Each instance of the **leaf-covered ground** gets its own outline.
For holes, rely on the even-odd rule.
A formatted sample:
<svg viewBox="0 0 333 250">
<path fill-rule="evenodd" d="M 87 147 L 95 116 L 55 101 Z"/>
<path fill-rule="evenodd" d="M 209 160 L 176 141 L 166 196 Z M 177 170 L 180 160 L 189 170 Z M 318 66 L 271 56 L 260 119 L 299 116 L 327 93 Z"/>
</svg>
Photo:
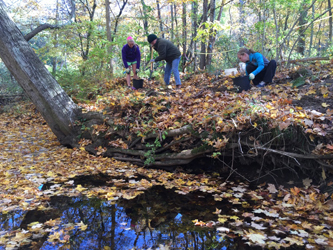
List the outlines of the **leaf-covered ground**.
<svg viewBox="0 0 333 250">
<path fill-rule="evenodd" d="M 183 172 L 169 172 L 161 170 L 139 167 L 130 163 L 117 161 L 115 159 L 102 157 L 103 148 L 97 156 L 89 154 L 84 150 L 84 145 L 89 142 L 82 140 L 80 148 L 71 149 L 61 146 L 38 113 L 29 104 L 15 109 L 14 113 L 2 113 L 0 118 L 0 160 L 0 212 L 3 217 L 12 211 L 41 210 L 48 210 L 50 197 L 62 195 L 73 197 L 79 196 L 96 197 L 114 202 L 120 199 L 132 199 L 154 186 L 163 186 L 183 195 L 196 191 L 200 191 L 218 201 L 222 200 L 232 205 L 232 211 L 224 211 L 222 207 L 217 207 L 212 213 L 216 215 L 216 221 L 192 221 L 195 225 L 203 227 L 215 227 L 220 234 L 229 238 L 240 237 L 250 246 L 255 245 L 272 249 L 295 247 L 310 249 L 324 249 L 333 246 L 333 205 L 329 194 L 320 192 L 317 186 L 313 186 L 311 178 L 303 179 L 303 186 L 284 186 L 273 183 L 263 183 L 254 188 L 249 188 L 249 183 L 228 181 L 224 176 L 204 174 L 196 175 Z M 214 79 L 206 75 L 196 75 L 185 82 L 182 90 L 159 89 L 160 94 L 147 97 L 146 90 L 130 91 L 120 87 L 99 98 L 96 103 L 83 105 L 88 110 L 103 110 L 113 116 L 118 117 L 117 123 L 127 125 L 136 134 L 151 132 L 151 128 L 165 129 L 178 128 L 190 123 L 197 129 L 220 131 L 240 131 L 245 128 L 260 129 L 255 121 L 260 117 L 268 118 L 270 126 L 278 126 L 282 130 L 292 124 L 301 124 L 310 139 L 322 138 L 331 131 L 331 111 L 332 99 L 330 85 L 319 79 L 298 89 L 291 87 L 292 83 L 282 83 L 238 94 L 227 89 L 233 87 L 229 78 Z M 64 248 L 68 247 L 73 229 L 85 230 L 87 226 L 83 222 L 68 226 L 58 231 L 60 220 L 52 220 L 44 223 L 36 222 L 32 223 L 26 228 L 21 228 L 11 231 L 0 231 L 0 244 L 9 249 L 30 244 L 38 235 L 47 236 L 47 241 L 63 244 Z M 101 175 L 106 176 L 108 184 L 97 187 L 76 183 L 75 178 L 84 175 Z M 318 144 L 315 152 L 319 154 L 331 154 L 333 147 L 331 142 L 323 140 L 324 144 Z M 112 142 L 113 146 L 126 148 L 126 143 L 118 139 Z M 223 147 L 223 141 L 210 141 L 217 150 Z M 137 117 L 136 122 L 129 123 L 125 121 L 133 116 Z M 322 171 L 322 176 L 331 173 L 327 169 Z M 277 79 L 285 79 L 280 72 Z M 99 126 L 95 131 L 101 131 L 104 126 Z M 308 98 L 306 102 L 301 102 L 304 97 Z M 300 101 L 295 105 L 292 100 Z M 324 70 L 332 72 L 329 67 Z M 317 104 L 314 110 L 313 102 Z M 181 150 L 175 147 L 175 151 Z"/>
<path fill-rule="evenodd" d="M 319 167 L 324 167 L 325 171 L 333 169 L 332 160 L 332 109 L 333 105 L 331 80 L 329 76 L 333 70 L 331 64 L 314 64 L 309 66 L 306 72 L 312 70 L 312 75 L 304 75 L 297 73 L 300 77 L 292 81 L 288 76 L 294 73 L 286 70 L 279 70 L 276 75 L 275 83 L 264 88 L 253 88 L 247 92 L 237 93 L 231 77 L 220 75 L 198 74 L 184 77 L 182 89 L 175 89 L 173 85 L 166 87 L 153 81 L 143 83 L 145 88 L 133 91 L 125 87 L 125 83 L 117 79 L 104 85 L 108 90 L 105 94 L 96 96 L 96 100 L 82 104 L 84 112 L 95 111 L 103 114 L 100 124 L 90 127 L 83 121 L 78 121 L 76 125 L 82 134 L 81 146 L 90 152 L 129 161 L 138 165 L 150 165 L 162 166 L 168 163 L 175 165 L 184 165 L 198 157 L 209 156 L 216 158 L 223 157 L 232 157 L 236 160 L 244 158 L 247 162 L 265 160 L 259 164 L 283 165 L 293 167 L 292 162 L 297 167 L 305 168 L 304 160 Z M 313 165 L 306 168 L 311 170 Z"/>
</svg>

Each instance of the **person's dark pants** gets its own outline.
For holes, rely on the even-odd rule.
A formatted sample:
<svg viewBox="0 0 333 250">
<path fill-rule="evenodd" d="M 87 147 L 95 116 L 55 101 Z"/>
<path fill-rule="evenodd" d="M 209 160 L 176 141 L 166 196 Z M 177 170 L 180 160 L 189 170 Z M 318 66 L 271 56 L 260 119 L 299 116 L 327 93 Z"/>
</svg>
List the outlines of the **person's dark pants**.
<svg viewBox="0 0 333 250">
<path fill-rule="evenodd" d="M 271 83 L 272 83 L 272 80 L 275 75 L 276 67 L 276 62 L 275 60 L 271 60 L 268 65 L 264 67 L 265 68 L 254 77 L 256 78 L 252 80 L 254 85 L 258 85 L 261 81 L 264 81 L 266 84 Z M 246 70 L 249 75 L 251 73 L 258 68 L 254 65 L 250 63 L 246 66 Z"/>
</svg>

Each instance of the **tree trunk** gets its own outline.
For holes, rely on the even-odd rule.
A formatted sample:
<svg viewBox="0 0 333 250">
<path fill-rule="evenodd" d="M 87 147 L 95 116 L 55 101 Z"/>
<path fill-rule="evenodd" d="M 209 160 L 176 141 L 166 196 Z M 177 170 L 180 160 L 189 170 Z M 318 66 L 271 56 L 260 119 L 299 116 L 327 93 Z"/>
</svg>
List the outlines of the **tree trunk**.
<svg viewBox="0 0 333 250">
<path fill-rule="evenodd" d="M 93 32 L 93 27 L 92 23 L 94 19 L 95 9 L 96 11 L 97 5 L 96 0 L 94 0 L 93 5 L 94 6 L 90 6 L 89 3 L 90 2 L 86 2 L 89 4 L 84 4 L 85 9 L 88 11 L 89 17 L 88 31 L 82 35 L 80 31 L 78 35 L 79 37 L 80 43 L 81 49 L 80 47 L 81 55 L 81 56 L 84 61 L 88 60 L 89 56 L 91 39 L 91 36 Z M 82 70 L 81 75 L 84 76 L 85 74 L 85 67 L 83 67 Z M 79 20 L 76 20 L 77 23 L 79 23 Z"/>
<path fill-rule="evenodd" d="M 332 13 L 331 0 L 328 0 L 329 17 L 329 40 L 331 45 L 332 43 L 332 21 L 333 23 L 332 18 Z"/>
<path fill-rule="evenodd" d="M 69 97 L 52 76 L 24 38 L 21 32 L 0 5 L 0 56 L 8 69 L 41 113 L 53 132 L 61 143 L 66 144 L 66 137 L 71 135 L 72 131 L 72 126 L 80 111 L 79 107 Z"/>
<path fill-rule="evenodd" d="M 170 7 L 171 11 L 171 41 L 175 40 L 174 39 L 174 15 L 173 10 L 173 6 L 171 3 Z"/>
<path fill-rule="evenodd" d="M 184 73 L 186 61 L 187 40 L 186 23 L 186 13 L 187 15 L 186 8 L 186 2 L 183 2 L 183 11 L 182 15 L 183 23 L 183 35 L 182 33 L 183 39 L 183 51 L 182 66 L 182 70 Z"/>
<path fill-rule="evenodd" d="M 201 41 L 201 46 L 200 63 L 200 69 L 205 69 L 206 65 L 206 41 Z M 203 7 L 202 22 L 204 26 L 207 21 L 208 17 L 208 0 L 203 0 Z"/>
<path fill-rule="evenodd" d="M 125 7 L 128 2 L 128 0 L 123 0 L 123 3 L 119 10 L 119 12 L 117 16 L 115 18 L 115 25 L 113 31 L 112 39 L 110 40 L 114 41 L 114 39 L 117 33 L 117 30 L 120 18 Z"/>
<path fill-rule="evenodd" d="M 178 28 L 177 15 L 177 8 L 176 3 L 173 4 L 174 8 L 174 18 L 176 31 L 178 32 Z"/>
<path fill-rule="evenodd" d="M 239 1 L 240 7 L 239 6 L 240 20 L 240 33 L 243 34 L 239 36 L 239 46 L 242 47 L 244 46 L 244 41 L 242 37 L 244 33 L 244 27 L 245 23 L 244 14 L 244 1 L 242 0 Z"/>
<path fill-rule="evenodd" d="M 195 38 L 197 34 L 198 18 L 197 11 L 198 13 L 198 3 L 197 1 L 193 1 L 192 4 L 192 39 L 191 39 L 193 42 L 193 55 L 194 59 L 193 66 L 193 71 L 195 72 L 197 69 L 197 64 L 196 60 L 197 54 L 197 44 L 195 40 L 193 39 Z"/>
<path fill-rule="evenodd" d="M 110 44 L 111 44 L 112 40 L 111 27 L 110 7 L 110 2 L 109 0 L 105 0 L 106 14 L 106 25 L 107 39 Z M 111 55 L 112 55 L 112 45 L 111 45 L 109 46 L 108 47 L 108 55 L 110 55 L 109 66 L 110 73 L 113 74 L 113 67 Z"/>
<path fill-rule="evenodd" d="M 263 7 L 263 14 L 262 18 L 263 26 L 262 36 L 261 40 L 262 44 L 261 52 L 263 55 L 265 48 L 265 35 L 266 29 L 265 31 L 266 25 L 266 11 L 265 2 L 264 0 Z"/>
<path fill-rule="evenodd" d="M 159 21 L 160 31 L 162 38 L 164 38 L 163 25 L 162 20 L 160 7 L 159 0 L 156 0 L 157 6 L 158 17 Z"/>
<path fill-rule="evenodd" d="M 55 76 L 57 69 L 57 63 L 58 61 L 56 56 L 52 58 L 52 72 Z M 56 26 L 58 26 L 59 16 L 59 1 L 57 0 L 56 3 Z M 58 40 L 58 35 L 56 31 L 54 34 L 55 46 L 56 50 L 59 45 Z"/>
<path fill-rule="evenodd" d="M 276 4 L 274 0 L 273 12 L 275 25 L 275 41 L 276 51 L 276 55 L 275 60 L 278 61 L 279 55 L 279 40 L 278 42 L 279 34 L 279 27 L 277 19 L 276 8 Z"/>
<path fill-rule="evenodd" d="M 209 36 L 207 52 L 208 54 L 207 53 L 206 65 L 210 66 L 211 64 L 212 58 L 213 46 L 215 38 L 215 31 L 212 27 L 209 32 Z M 211 0 L 210 3 L 210 21 L 211 25 L 212 25 L 215 19 L 215 7 L 216 3 L 215 0 Z"/>
<path fill-rule="evenodd" d="M 143 11 L 142 15 L 143 17 L 143 25 L 145 33 L 145 35 L 148 35 L 148 18 L 147 13 L 148 15 L 148 10 L 147 6 L 144 1 L 145 0 L 141 0 L 142 7 Z"/>
<path fill-rule="evenodd" d="M 306 2 L 304 1 L 301 5 L 299 22 L 299 26 L 300 26 L 298 31 L 299 31 L 300 36 L 298 42 L 297 48 L 297 52 L 301 54 L 302 55 L 304 55 L 305 47 L 305 32 L 304 34 L 305 29 L 304 25 L 306 24 L 306 19 L 307 11 Z"/>
<path fill-rule="evenodd" d="M 311 56 L 311 52 L 313 43 L 314 29 L 314 25 L 312 22 L 311 27 L 311 32 L 309 46 L 309 51 L 308 55 L 309 57 Z M 312 19 L 314 19 L 315 11 L 314 4 L 312 7 Z"/>
</svg>

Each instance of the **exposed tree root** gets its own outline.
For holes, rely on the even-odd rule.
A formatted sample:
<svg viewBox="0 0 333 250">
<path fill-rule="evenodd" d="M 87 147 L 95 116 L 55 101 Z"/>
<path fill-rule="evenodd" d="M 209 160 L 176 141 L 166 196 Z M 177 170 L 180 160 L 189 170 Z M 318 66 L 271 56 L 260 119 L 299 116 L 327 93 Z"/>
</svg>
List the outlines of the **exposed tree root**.
<svg viewBox="0 0 333 250">
<path fill-rule="evenodd" d="M 265 176 L 275 177 L 275 172 L 287 169 L 296 174 L 300 170 L 304 172 L 312 173 L 319 169 L 333 170 L 330 160 L 333 160 L 333 155 L 317 155 L 312 152 L 317 145 L 310 141 L 299 126 L 291 127 L 283 131 L 278 131 L 263 127 L 259 129 L 251 127 L 241 132 L 231 132 L 223 134 L 217 134 L 206 131 L 197 131 L 189 124 L 179 128 L 161 132 L 157 130 L 140 137 L 130 133 L 129 129 L 124 125 L 121 129 L 117 129 L 111 118 L 101 114 L 92 112 L 85 115 L 82 124 L 77 124 L 77 132 L 81 139 L 91 139 L 91 144 L 84 147 L 91 153 L 97 154 L 123 161 L 127 161 L 137 165 L 151 167 L 160 167 L 165 169 L 188 164 L 199 158 L 213 157 L 221 163 L 221 167 L 228 167 L 230 175 L 236 174 L 248 181 L 254 181 Z M 252 179 L 233 166 L 235 165 L 257 163 L 259 167 L 257 175 Z M 103 124 L 107 127 L 105 132 L 96 134 L 93 124 Z M 225 138 L 229 139 L 224 146 L 218 146 L 217 142 Z M 121 138 L 123 145 L 116 146 L 109 142 L 115 142 Z M 72 146 L 79 146 L 79 139 L 71 141 Z M 81 126 L 91 128 L 83 132 Z M 103 148 L 103 152 L 99 152 L 100 148 Z M 317 171 L 319 176 L 322 171 Z M 133 139 L 127 141 L 129 137 Z M 313 166 L 318 166 L 314 170 Z"/>
</svg>

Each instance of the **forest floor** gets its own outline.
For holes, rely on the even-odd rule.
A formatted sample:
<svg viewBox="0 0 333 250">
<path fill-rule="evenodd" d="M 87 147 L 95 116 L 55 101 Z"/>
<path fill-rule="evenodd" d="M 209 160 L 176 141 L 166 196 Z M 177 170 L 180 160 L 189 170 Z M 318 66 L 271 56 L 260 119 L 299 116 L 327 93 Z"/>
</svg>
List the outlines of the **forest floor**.
<svg viewBox="0 0 333 250">
<path fill-rule="evenodd" d="M 97 198 L 114 204 L 122 200 L 137 200 L 154 187 L 162 187 L 182 196 L 198 193 L 203 197 L 210 197 L 216 202 L 225 202 L 204 213 L 214 215 L 208 220 L 200 214 L 193 218 L 193 225 L 202 228 L 213 228 L 218 235 L 224 239 L 240 238 L 248 246 L 268 249 L 293 248 L 306 249 L 328 249 L 333 246 L 333 205 L 330 193 L 320 191 L 319 186 L 308 176 L 295 181 L 290 175 L 284 186 L 273 182 L 250 183 L 240 178 L 230 179 L 220 173 L 203 171 L 199 174 L 178 168 L 171 172 L 153 168 L 148 168 L 102 156 L 102 150 L 95 155 L 88 153 L 83 146 L 73 149 L 62 147 L 41 116 L 29 102 L 22 103 L 2 105 L 2 111 L 0 115 L 0 219 L 0 245 L 8 249 L 16 249 L 27 246 L 38 250 L 45 240 L 57 248 L 69 249 L 79 231 L 89 230 L 90 226 L 87 222 L 64 223 L 59 216 L 47 220 L 26 218 L 24 214 L 28 211 L 49 211 L 53 208 L 50 200 L 56 196 Z M 331 119 L 333 103 L 332 93 L 333 83 L 329 77 L 333 71 L 330 65 L 315 65 L 311 69 L 314 73 L 303 80 L 305 84 L 297 88 L 293 88 L 287 77 L 288 72 L 278 71 L 275 83 L 262 89 L 253 88 L 250 92 L 252 99 L 267 100 L 264 106 L 270 105 L 269 112 L 265 111 L 270 119 L 280 117 L 278 111 L 289 109 L 288 117 L 297 112 L 297 117 L 301 117 L 304 128 L 317 145 L 316 150 L 318 154 L 329 155 L 333 152 L 333 143 L 329 135 L 332 128 Z M 184 87 L 180 90 L 170 90 L 171 96 L 186 95 L 193 85 L 197 84 L 204 88 L 205 81 L 212 88 L 218 89 L 219 82 L 225 82 L 224 78 L 206 75 L 197 75 L 184 82 Z M 81 105 L 86 109 L 102 110 L 106 108 L 102 97 L 96 101 Z M 15 226 L 8 226 L 11 219 L 17 215 L 19 210 L 22 214 L 22 221 Z M 281 129 L 290 125 L 291 121 L 281 119 L 278 124 Z M 134 96 L 147 90 L 132 91 L 127 90 L 123 93 Z M 165 212 L 159 214 L 160 224 L 167 223 Z M 324 169 L 321 174 L 325 180 L 331 173 L 330 169 Z M 126 98 L 121 103 L 127 108 Z M 332 186 L 333 182 L 327 181 L 327 186 Z M 156 114 L 160 109 L 156 103 Z M 119 139 L 114 145 L 121 145 Z M 227 88 L 232 86 L 228 83 Z"/>
<path fill-rule="evenodd" d="M 193 159 L 207 157 L 214 158 L 234 173 L 233 164 L 244 165 L 257 164 L 264 172 L 271 171 L 265 166 L 284 166 L 292 171 L 299 167 L 310 175 L 316 175 L 316 182 L 323 178 L 321 166 L 328 172 L 333 169 L 331 160 L 333 151 L 333 129 L 332 122 L 333 104 L 332 81 L 330 77 L 333 71 L 332 64 L 313 63 L 304 68 L 290 70 L 279 68 L 274 79 L 274 83 L 262 88 L 253 87 L 249 90 L 238 94 L 233 81 L 234 76 L 214 75 L 205 73 L 192 75 L 184 75 L 182 89 L 175 89 L 173 83 L 167 87 L 156 81 L 145 81 L 143 88 L 134 91 L 126 88 L 125 79 L 115 79 L 102 85 L 107 91 L 103 94 L 97 95 L 91 94 L 92 101 L 79 102 L 85 112 L 96 111 L 103 114 L 100 124 L 87 129 L 92 124 L 87 122 L 78 122 L 77 127 L 82 138 L 77 144 L 92 153 L 124 160 L 142 166 L 159 166 L 170 170 L 174 167 L 180 166 L 188 170 L 193 164 Z M 256 176 L 258 172 L 250 170 Z M 279 167 L 273 171 L 280 171 Z"/>
</svg>

